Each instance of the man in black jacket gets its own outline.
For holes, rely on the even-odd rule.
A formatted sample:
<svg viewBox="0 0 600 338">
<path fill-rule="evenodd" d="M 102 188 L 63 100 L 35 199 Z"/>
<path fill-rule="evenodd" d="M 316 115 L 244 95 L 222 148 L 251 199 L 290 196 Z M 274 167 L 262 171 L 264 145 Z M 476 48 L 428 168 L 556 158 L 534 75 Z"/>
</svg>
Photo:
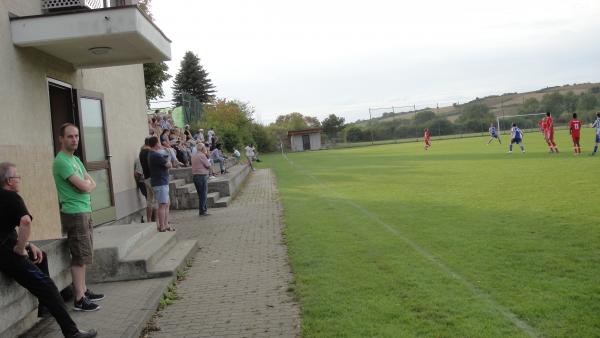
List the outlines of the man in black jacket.
<svg viewBox="0 0 600 338">
<path fill-rule="evenodd" d="M 80 331 L 68 313 L 66 307 L 57 287 L 48 275 L 47 255 L 34 245 L 27 242 L 31 232 L 32 217 L 23 200 L 18 193 L 21 179 L 14 164 L 6 162 L 0 164 L 0 271 L 12 278 L 38 298 L 40 305 L 46 308 L 58 323 L 64 336 L 70 338 L 91 338 L 97 335 L 96 330 Z M 17 225 L 19 228 L 18 235 L 16 229 Z"/>
</svg>

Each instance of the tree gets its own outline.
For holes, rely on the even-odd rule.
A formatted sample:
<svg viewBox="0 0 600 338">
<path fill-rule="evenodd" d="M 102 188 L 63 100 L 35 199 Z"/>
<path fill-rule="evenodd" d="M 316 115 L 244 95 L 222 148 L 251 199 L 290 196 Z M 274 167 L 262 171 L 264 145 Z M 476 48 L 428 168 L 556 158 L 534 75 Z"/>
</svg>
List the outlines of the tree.
<svg viewBox="0 0 600 338">
<path fill-rule="evenodd" d="M 173 86 L 173 101 L 180 106 L 182 105 L 182 93 L 188 93 L 203 103 L 211 102 L 214 98 L 214 86 L 209 78 L 207 73 L 200 64 L 200 60 L 197 55 L 190 51 L 187 51 L 181 63 L 179 72 L 177 74 Z"/>
<path fill-rule="evenodd" d="M 363 136 L 363 131 L 357 126 L 351 125 L 345 129 L 346 138 L 347 142 L 357 142 L 361 140 Z"/>
<path fill-rule="evenodd" d="M 595 108 L 598 104 L 598 100 L 596 96 L 594 94 L 590 93 L 584 93 L 578 98 L 577 109 L 577 110 L 582 111 L 591 110 Z"/>
<path fill-rule="evenodd" d="M 316 118 L 312 117 L 306 117 L 301 114 L 302 113 L 294 112 L 285 115 L 281 115 L 276 118 L 275 124 L 285 128 L 287 131 L 291 130 L 295 130 L 306 129 L 310 127 L 318 127 L 321 125 Z"/>
<path fill-rule="evenodd" d="M 149 63 L 143 64 L 144 75 L 146 95 L 146 102 L 148 106 L 150 101 L 164 96 L 164 92 L 162 86 L 163 82 L 164 82 L 171 78 L 171 75 L 167 73 L 169 67 L 163 62 L 158 63 Z"/>
<path fill-rule="evenodd" d="M 242 145 L 253 142 L 251 131 L 253 108 L 247 103 L 234 100 L 230 101 L 223 99 L 217 99 L 213 105 L 206 105 L 205 107 L 203 120 L 196 128 L 202 127 L 206 130 L 213 128 L 216 133 L 220 143 L 222 143 L 225 149 L 232 152 L 234 147 L 239 149 Z"/>
<path fill-rule="evenodd" d="M 147 63 L 143 64 L 145 86 L 146 92 L 146 103 L 149 107 L 149 101 L 165 96 L 161 85 L 166 81 L 172 77 L 168 72 L 168 66 L 163 62 L 158 63 Z M 143 13 L 152 21 L 154 21 L 153 17 L 150 11 L 150 4 L 151 0 L 139 0 L 138 6 Z"/>
<path fill-rule="evenodd" d="M 557 113 L 564 109 L 564 99 L 562 95 L 558 92 L 554 92 L 550 94 L 545 94 L 542 99 L 541 104 L 543 111 L 547 111 Z"/>
<path fill-rule="evenodd" d="M 522 114 L 527 114 L 540 113 L 541 109 L 539 101 L 535 98 L 527 98 L 521 106 L 520 110 L 518 111 Z"/>
<path fill-rule="evenodd" d="M 435 118 L 435 114 L 434 112 L 429 110 L 424 110 L 426 111 L 421 111 L 416 113 L 415 120 L 415 122 L 419 125 L 420 125 Z"/>
<path fill-rule="evenodd" d="M 342 130 L 344 126 L 345 119 L 342 117 L 338 117 L 334 114 L 330 114 L 328 117 L 323 120 L 321 125 L 322 125 L 323 130 L 327 135 L 330 139 L 336 137 L 338 132 Z"/>
<path fill-rule="evenodd" d="M 489 107 L 487 105 L 480 103 L 469 104 L 464 106 L 463 111 L 461 115 L 458 120 L 460 121 L 464 121 L 472 119 L 479 120 L 487 120 L 494 117 L 489 111 Z"/>
</svg>

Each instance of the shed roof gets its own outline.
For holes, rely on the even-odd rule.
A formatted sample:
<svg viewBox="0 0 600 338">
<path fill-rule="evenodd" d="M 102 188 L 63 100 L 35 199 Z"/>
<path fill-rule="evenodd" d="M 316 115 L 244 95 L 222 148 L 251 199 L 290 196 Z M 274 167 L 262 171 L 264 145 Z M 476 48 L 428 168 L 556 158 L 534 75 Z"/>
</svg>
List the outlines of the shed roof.
<svg viewBox="0 0 600 338">
<path fill-rule="evenodd" d="M 320 128 L 312 128 L 310 129 L 306 129 L 298 130 L 288 131 L 288 137 L 296 135 L 300 135 L 317 133 L 321 133 L 322 129 Z"/>
</svg>

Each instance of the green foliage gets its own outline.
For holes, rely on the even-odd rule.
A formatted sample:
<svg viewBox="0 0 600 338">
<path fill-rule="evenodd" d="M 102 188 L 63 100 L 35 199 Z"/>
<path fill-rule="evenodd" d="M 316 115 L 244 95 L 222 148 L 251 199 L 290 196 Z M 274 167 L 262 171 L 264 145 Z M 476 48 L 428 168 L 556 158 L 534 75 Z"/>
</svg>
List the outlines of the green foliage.
<svg viewBox="0 0 600 338">
<path fill-rule="evenodd" d="M 336 137 L 338 133 L 343 129 L 345 120 L 343 117 L 338 117 L 334 114 L 330 114 L 329 116 L 322 121 L 322 125 L 323 131 L 330 139 Z"/>
<path fill-rule="evenodd" d="M 430 110 L 423 110 L 425 111 L 420 111 L 416 113 L 415 119 L 416 123 L 420 125 L 425 123 L 435 118 L 436 116 L 434 112 Z"/>
<path fill-rule="evenodd" d="M 564 100 L 562 95 L 558 92 L 552 92 L 552 93 L 544 95 L 541 102 L 541 107 L 544 112 L 561 112 L 564 108 Z"/>
<path fill-rule="evenodd" d="M 344 129 L 345 131 L 345 137 L 347 142 L 358 142 L 362 140 L 363 140 L 363 132 L 361 128 L 357 126 L 353 125 Z"/>
<path fill-rule="evenodd" d="M 527 98 L 521 106 L 519 110 L 520 115 L 521 114 L 531 114 L 538 113 L 542 112 L 541 107 L 539 101 L 535 98 Z"/>
<path fill-rule="evenodd" d="M 178 106 L 182 105 L 181 93 L 185 92 L 197 98 L 200 102 L 205 103 L 209 102 L 213 100 L 215 91 L 214 86 L 208 76 L 208 74 L 203 68 L 197 55 L 190 51 L 187 51 L 180 65 L 180 69 L 175 78 L 173 86 L 173 100 Z"/>
<path fill-rule="evenodd" d="M 252 123 L 252 116 L 255 110 L 247 103 L 235 100 L 229 101 L 225 99 L 217 99 L 213 105 L 204 105 L 204 114 L 203 121 L 196 127 L 202 127 L 206 131 L 210 128 L 214 129 L 225 149 L 230 152 L 233 151 L 233 148 L 241 149 L 244 144 L 253 143 L 251 131 Z"/>
<path fill-rule="evenodd" d="M 268 128 L 264 126 L 259 124 L 253 123 L 251 127 L 251 134 L 257 149 L 262 152 L 269 152 L 277 150 L 278 143 L 277 143 L 276 139 L 269 134 Z"/>
<path fill-rule="evenodd" d="M 148 106 L 148 101 L 156 99 L 164 96 L 164 92 L 162 86 L 164 82 L 171 78 L 171 76 L 168 72 L 168 66 L 163 62 L 158 63 L 149 63 L 143 64 L 145 86 L 146 92 L 146 102 Z"/>
<path fill-rule="evenodd" d="M 473 104 L 468 104 L 464 106 L 461 114 L 458 120 L 460 122 L 465 122 L 471 120 L 479 120 L 487 122 L 494 119 L 494 115 L 490 111 L 488 106 L 482 103 L 471 103 Z"/>
<path fill-rule="evenodd" d="M 577 109 L 578 111 L 582 111 L 591 110 L 597 107 L 599 103 L 597 96 L 592 93 L 594 92 L 588 92 L 590 93 L 585 93 L 580 96 L 577 103 Z"/>
<path fill-rule="evenodd" d="M 275 124 L 286 128 L 287 131 L 294 130 L 299 130 L 303 129 L 319 127 L 320 125 L 319 121 L 314 117 L 305 116 L 298 112 L 294 112 L 285 115 L 281 115 L 276 118 Z"/>
</svg>

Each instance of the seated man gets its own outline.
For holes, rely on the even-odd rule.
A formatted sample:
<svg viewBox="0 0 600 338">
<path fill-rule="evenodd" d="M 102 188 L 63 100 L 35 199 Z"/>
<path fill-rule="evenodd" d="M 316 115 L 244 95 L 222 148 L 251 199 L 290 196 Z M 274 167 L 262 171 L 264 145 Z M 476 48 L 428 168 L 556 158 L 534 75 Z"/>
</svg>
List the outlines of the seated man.
<svg viewBox="0 0 600 338">
<path fill-rule="evenodd" d="M 1 183 L 0 198 L 0 271 L 12 278 L 38 298 L 40 306 L 48 310 L 58 323 L 64 336 L 71 338 L 91 338 L 97 335 L 96 330 L 80 331 L 68 313 L 66 307 L 57 287 L 48 275 L 47 257 L 39 248 L 27 242 L 31 232 L 32 217 L 29 213 L 23 200 L 18 194 L 20 183 L 20 177 L 14 164 L 5 162 L 0 164 L 0 179 Z M 17 225 L 19 229 L 18 236 L 15 229 Z"/>
<path fill-rule="evenodd" d="M 222 174 L 226 173 L 224 166 L 225 157 L 223 155 L 221 151 L 221 144 L 219 143 L 220 144 L 216 144 L 215 148 L 211 151 L 211 159 L 213 163 L 219 163 L 220 169 L 220 173 Z"/>
</svg>

